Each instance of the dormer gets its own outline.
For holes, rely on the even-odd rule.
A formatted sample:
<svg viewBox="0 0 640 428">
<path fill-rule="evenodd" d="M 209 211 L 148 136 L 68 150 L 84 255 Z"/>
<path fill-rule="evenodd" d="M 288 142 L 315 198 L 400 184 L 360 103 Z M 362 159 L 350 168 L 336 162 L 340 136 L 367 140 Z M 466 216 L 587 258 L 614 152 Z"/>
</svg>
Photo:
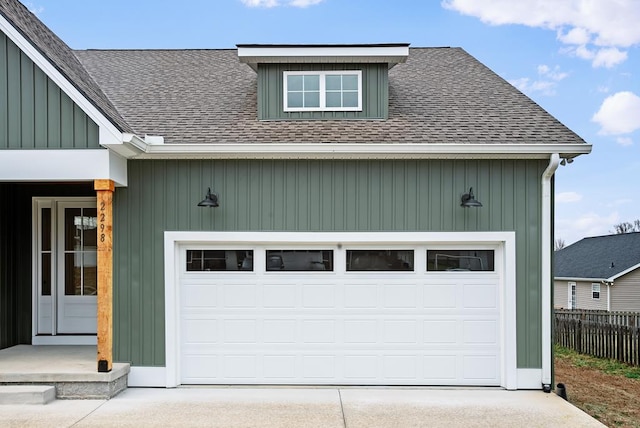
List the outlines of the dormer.
<svg viewBox="0 0 640 428">
<path fill-rule="evenodd" d="M 356 119 L 385 120 L 388 116 L 388 70 L 397 64 L 406 62 L 409 51 L 409 43 L 395 44 L 319 45 L 265 45 L 247 44 L 237 45 L 239 61 L 247 64 L 258 73 L 257 99 L 259 120 L 343 120 Z"/>
</svg>

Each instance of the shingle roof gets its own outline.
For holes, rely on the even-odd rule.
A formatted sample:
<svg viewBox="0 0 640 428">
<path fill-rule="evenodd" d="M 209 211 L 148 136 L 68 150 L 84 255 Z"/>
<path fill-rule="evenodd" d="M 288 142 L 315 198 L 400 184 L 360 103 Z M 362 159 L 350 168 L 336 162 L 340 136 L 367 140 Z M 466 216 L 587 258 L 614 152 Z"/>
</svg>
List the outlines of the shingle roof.
<svg viewBox="0 0 640 428">
<path fill-rule="evenodd" d="M 99 50 L 76 51 L 77 57 L 138 135 L 164 135 L 166 143 L 435 143 L 538 144 L 585 144 L 582 139 L 505 81 L 460 48 L 412 48 L 406 63 L 395 66 L 389 72 L 389 120 L 349 120 L 257 121 L 257 74 L 239 61 L 236 50 Z"/>
<path fill-rule="evenodd" d="M 605 279 L 613 277 L 634 266 L 640 264 L 640 232 L 585 238 L 567 247 L 555 252 L 555 277 L 568 278 L 592 278 Z"/>
<path fill-rule="evenodd" d="M 0 13 L 61 73 L 100 111 L 122 132 L 131 132 L 131 128 L 122 118 L 116 109 L 80 63 L 71 49 L 32 13 L 18 1 L 9 1 L 1 0 L 0 5 Z"/>
</svg>

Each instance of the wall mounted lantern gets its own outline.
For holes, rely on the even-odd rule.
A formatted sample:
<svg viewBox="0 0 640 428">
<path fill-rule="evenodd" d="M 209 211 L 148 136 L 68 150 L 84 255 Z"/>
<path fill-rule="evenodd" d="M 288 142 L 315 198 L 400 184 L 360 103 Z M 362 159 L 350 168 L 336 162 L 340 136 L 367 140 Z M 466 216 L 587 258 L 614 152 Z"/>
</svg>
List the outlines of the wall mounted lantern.
<svg viewBox="0 0 640 428">
<path fill-rule="evenodd" d="M 210 208 L 219 206 L 218 199 L 218 195 L 215 193 L 211 193 L 211 189 L 209 188 L 208 188 L 205 198 L 199 203 L 198 204 L 199 207 L 208 207 Z"/>
<path fill-rule="evenodd" d="M 463 194 L 461 198 L 461 206 L 465 208 L 472 207 L 482 207 L 481 203 L 475 199 L 473 192 L 473 188 L 471 187 L 468 193 Z"/>
</svg>

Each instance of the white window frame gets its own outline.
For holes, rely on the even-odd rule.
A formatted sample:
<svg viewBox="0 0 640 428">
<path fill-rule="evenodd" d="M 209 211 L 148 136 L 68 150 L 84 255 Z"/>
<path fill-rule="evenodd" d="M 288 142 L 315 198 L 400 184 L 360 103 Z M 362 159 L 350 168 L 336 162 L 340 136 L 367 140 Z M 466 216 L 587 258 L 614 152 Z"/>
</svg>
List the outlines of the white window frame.
<svg viewBox="0 0 640 428">
<path fill-rule="evenodd" d="M 591 286 L 591 296 L 593 300 L 599 300 L 601 295 L 601 287 L 599 283 L 592 283 Z M 597 295 L 599 296 L 595 297 L 595 293 L 599 294 Z"/>
<path fill-rule="evenodd" d="M 568 303 L 569 309 L 577 309 L 577 286 L 576 282 L 568 282 Z"/>
<path fill-rule="evenodd" d="M 362 70 L 340 70 L 338 71 L 283 71 L 283 107 L 285 112 L 325 111 L 362 111 Z M 358 84 L 358 103 L 357 107 L 326 107 L 326 77 L 331 75 L 353 75 L 357 76 Z M 288 76 L 299 75 L 304 76 L 315 75 L 319 76 L 319 107 L 288 107 Z"/>
</svg>

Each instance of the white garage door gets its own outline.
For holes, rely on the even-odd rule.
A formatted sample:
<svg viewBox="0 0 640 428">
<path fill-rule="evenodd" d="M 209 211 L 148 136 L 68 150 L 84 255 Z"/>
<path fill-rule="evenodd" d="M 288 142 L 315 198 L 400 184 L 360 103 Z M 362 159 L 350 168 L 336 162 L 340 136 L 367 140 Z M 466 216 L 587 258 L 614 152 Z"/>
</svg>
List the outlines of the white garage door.
<svg viewBox="0 0 640 428">
<path fill-rule="evenodd" d="M 181 246 L 179 262 L 179 376 L 181 384 L 332 384 L 355 385 L 501 385 L 500 275 L 493 259 L 493 250 L 474 248 L 431 248 L 427 245 L 359 246 L 337 245 L 285 247 L 270 243 L 266 245 Z"/>
</svg>

